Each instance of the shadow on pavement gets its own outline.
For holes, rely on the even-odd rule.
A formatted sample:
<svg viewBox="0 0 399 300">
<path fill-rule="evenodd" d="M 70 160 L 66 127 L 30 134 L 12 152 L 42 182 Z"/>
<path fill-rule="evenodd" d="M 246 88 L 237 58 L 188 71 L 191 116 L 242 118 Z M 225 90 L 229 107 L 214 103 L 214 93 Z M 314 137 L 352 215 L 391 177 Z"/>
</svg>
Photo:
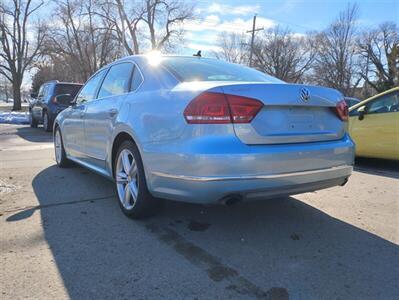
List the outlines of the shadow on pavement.
<svg viewBox="0 0 399 300">
<path fill-rule="evenodd" d="M 34 142 L 45 143 L 51 142 L 52 144 L 53 140 L 52 133 L 50 132 L 45 132 L 42 127 L 36 128 L 32 128 L 28 125 L 25 127 L 20 127 L 16 128 L 16 134 L 20 137 L 30 142 Z"/>
<path fill-rule="evenodd" d="M 140 298 L 157 299 L 208 298 L 212 293 L 214 287 L 221 286 L 230 294 L 237 290 L 236 297 L 263 298 L 257 294 L 243 294 L 239 285 L 249 284 L 237 279 L 237 284 L 230 284 L 235 275 L 239 279 L 243 276 L 262 290 L 268 291 L 280 286 L 287 294 L 277 299 L 293 298 L 298 299 L 392 299 L 399 295 L 397 281 L 399 277 L 398 246 L 375 235 L 333 217 L 292 197 L 240 204 L 231 207 L 215 206 L 205 206 L 168 202 L 160 215 L 144 221 L 131 221 L 120 212 L 111 182 L 81 168 L 63 169 L 52 166 L 39 173 L 32 181 L 33 188 L 40 203 L 39 207 L 10 216 L 7 221 L 18 221 L 40 212 L 46 237 L 60 274 L 71 299 L 90 298 Z M 190 269 L 194 269 L 210 279 L 211 285 L 205 286 L 195 277 Z M 214 264 L 222 270 L 212 270 Z M 275 299 L 266 293 L 264 298 Z M 226 270 L 230 270 L 229 274 L 219 274 Z"/>
<path fill-rule="evenodd" d="M 355 163 L 355 171 L 376 175 L 389 177 L 394 178 L 399 178 L 399 161 L 390 160 L 386 160 L 373 158 L 369 158 L 357 157 Z"/>
</svg>

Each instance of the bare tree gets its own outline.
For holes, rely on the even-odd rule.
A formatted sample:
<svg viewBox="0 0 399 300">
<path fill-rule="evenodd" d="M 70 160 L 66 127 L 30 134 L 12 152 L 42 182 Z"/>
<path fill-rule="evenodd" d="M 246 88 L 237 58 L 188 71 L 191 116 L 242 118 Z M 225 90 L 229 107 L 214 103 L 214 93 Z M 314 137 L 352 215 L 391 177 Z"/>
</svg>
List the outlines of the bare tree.
<svg viewBox="0 0 399 300">
<path fill-rule="evenodd" d="M 172 47 L 172 42 L 175 38 L 179 39 L 183 33 L 181 26 L 186 21 L 194 18 L 192 5 L 188 5 L 184 2 L 179 0 L 144 0 L 144 8 L 145 12 L 143 15 L 142 19 L 148 28 L 149 38 L 151 46 L 151 49 L 156 50 L 166 49 Z"/>
<path fill-rule="evenodd" d="M 217 45 L 220 50 L 216 51 L 212 51 L 212 55 L 219 59 L 225 60 L 229 62 L 241 64 L 248 64 L 248 45 L 246 42 L 246 38 L 244 34 L 222 32 L 219 34 L 218 39 Z"/>
<path fill-rule="evenodd" d="M 317 53 L 314 68 L 313 80 L 318 84 L 325 85 L 339 90 L 346 95 L 353 95 L 355 87 L 359 85 L 361 78 L 357 69 L 355 36 L 356 32 L 355 23 L 358 9 L 356 5 L 348 5 L 347 9 L 339 14 L 337 20 L 330 25 L 325 31 L 317 34 L 315 42 Z"/>
<path fill-rule="evenodd" d="M 51 33 L 46 41 L 47 55 L 53 61 L 65 61 L 64 68 L 72 68 L 77 76 L 72 80 L 84 82 L 92 74 L 101 67 L 110 62 L 120 55 L 120 50 L 117 46 L 117 42 L 112 30 L 112 24 L 107 23 L 108 19 L 99 18 L 95 12 L 97 3 L 93 0 L 65 0 L 56 2 L 58 6 L 56 12 L 57 18 L 61 24 L 54 24 Z"/>
<path fill-rule="evenodd" d="M 258 38 L 255 42 L 254 51 L 254 67 L 287 82 L 297 82 L 302 81 L 305 73 L 311 68 L 315 58 L 315 54 L 314 47 L 311 47 L 312 40 L 307 37 L 294 35 L 290 30 L 277 27 L 267 30 L 262 37 Z"/>
<path fill-rule="evenodd" d="M 374 88 L 377 92 L 381 92 L 399 85 L 399 28 L 395 23 L 391 22 L 381 24 L 377 29 L 364 32 L 358 40 L 358 46 L 360 54 L 364 59 L 363 60 L 361 75 L 367 84 Z"/>
<path fill-rule="evenodd" d="M 180 0 L 139 0 L 135 1 L 113 0 L 100 0 L 101 4 L 101 9 L 95 12 L 110 24 L 113 31 L 126 52 L 130 55 L 142 53 L 142 49 L 167 50 L 176 45 L 176 41 L 180 39 L 184 33 L 182 29 L 184 22 L 193 18 L 193 7 Z"/>
<path fill-rule="evenodd" d="M 0 1 L 0 54 L 1 60 L 0 69 L 0 73 L 4 76 L 12 83 L 14 104 L 13 105 L 13 110 L 21 110 L 21 87 L 24 74 L 29 69 L 40 54 L 40 50 L 42 47 L 45 36 L 45 27 L 38 25 L 34 34 L 34 40 L 29 40 L 28 35 L 32 33 L 30 20 L 33 14 L 43 5 L 43 1 L 34 4 L 31 0 L 14 0 L 7 3 Z"/>
<path fill-rule="evenodd" d="M 140 54 L 139 33 L 139 23 L 145 12 L 144 5 L 136 1 L 130 2 L 126 4 L 124 0 L 102 0 L 99 5 L 100 9 L 96 11 L 96 14 L 100 16 L 109 26 L 113 31 L 121 45 L 129 55 Z"/>
<path fill-rule="evenodd" d="M 5 101 L 8 102 L 8 100 L 12 94 L 12 86 L 8 79 L 5 76 L 1 75 L 0 76 L 0 99 Z"/>
</svg>

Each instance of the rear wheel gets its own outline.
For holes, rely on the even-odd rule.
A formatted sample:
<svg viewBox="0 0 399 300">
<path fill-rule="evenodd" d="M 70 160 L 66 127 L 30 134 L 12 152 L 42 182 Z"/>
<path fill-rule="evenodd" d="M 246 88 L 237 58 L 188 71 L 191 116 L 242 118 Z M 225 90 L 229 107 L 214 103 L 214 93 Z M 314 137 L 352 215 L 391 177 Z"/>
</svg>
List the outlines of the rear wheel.
<svg viewBox="0 0 399 300">
<path fill-rule="evenodd" d="M 124 141 L 119 148 L 114 163 L 114 170 L 117 192 L 120 206 L 124 214 L 130 218 L 137 219 L 150 216 L 154 214 L 160 203 L 149 193 L 146 182 L 143 165 L 139 152 L 135 144 L 131 141 Z"/>
<path fill-rule="evenodd" d="M 55 131 L 54 138 L 54 142 L 55 154 L 56 162 L 59 167 L 63 168 L 67 167 L 71 165 L 71 160 L 67 159 L 62 139 L 61 131 L 59 127 L 57 127 Z"/>
<path fill-rule="evenodd" d="M 39 123 L 35 120 L 33 115 L 31 111 L 30 114 L 30 127 L 35 128 L 37 128 L 38 124 Z"/>
<path fill-rule="evenodd" d="M 49 132 L 51 131 L 51 123 L 47 112 L 44 112 L 43 117 L 43 127 L 44 131 Z"/>
</svg>

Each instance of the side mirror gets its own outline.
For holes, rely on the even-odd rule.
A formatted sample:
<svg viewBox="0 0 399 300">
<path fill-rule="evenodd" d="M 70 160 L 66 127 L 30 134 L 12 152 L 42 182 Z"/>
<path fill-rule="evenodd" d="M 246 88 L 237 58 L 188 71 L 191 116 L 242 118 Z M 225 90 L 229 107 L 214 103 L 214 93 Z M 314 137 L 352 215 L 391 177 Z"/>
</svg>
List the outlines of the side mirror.
<svg viewBox="0 0 399 300">
<path fill-rule="evenodd" d="M 366 115 L 365 106 L 362 106 L 358 108 L 358 118 L 359 120 L 363 120 L 364 118 L 365 113 Z"/>
<path fill-rule="evenodd" d="M 33 92 L 30 94 L 31 99 L 32 98 L 37 98 L 38 94 Z"/>
<path fill-rule="evenodd" d="M 74 100 L 72 96 L 69 94 L 60 94 L 55 97 L 56 103 L 62 104 L 65 105 L 72 105 Z"/>
</svg>

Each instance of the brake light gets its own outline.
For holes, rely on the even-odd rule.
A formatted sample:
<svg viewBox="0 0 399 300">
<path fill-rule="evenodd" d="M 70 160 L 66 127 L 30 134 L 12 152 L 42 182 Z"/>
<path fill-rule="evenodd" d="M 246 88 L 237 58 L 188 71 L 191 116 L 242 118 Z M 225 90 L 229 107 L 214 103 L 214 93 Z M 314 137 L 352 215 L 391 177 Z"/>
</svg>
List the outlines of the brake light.
<svg viewBox="0 0 399 300">
<path fill-rule="evenodd" d="M 51 99 L 51 102 L 55 104 L 59 103 L 57 101 L 57 99 L 54 95 Z"/>
<path fill-rule="evenodd" d="M 191 101 L 184 111 L 184 117 L 189 124 L 215 124 L 238 123 L 250 123 L 253 119 L 263 106 L 263 103 L 255 99 L 232 95 L 227 95 L 222 93 L 204 92 Z"/>
<path fill-rule="evenodd" d="M 343 99 L 336 104 L 336 108 L 335 110 L 338 117 L 343 121 L 348 121 L 349 114 L 348 111 L 348 107 L 345 101 Z"/>
</svg>

